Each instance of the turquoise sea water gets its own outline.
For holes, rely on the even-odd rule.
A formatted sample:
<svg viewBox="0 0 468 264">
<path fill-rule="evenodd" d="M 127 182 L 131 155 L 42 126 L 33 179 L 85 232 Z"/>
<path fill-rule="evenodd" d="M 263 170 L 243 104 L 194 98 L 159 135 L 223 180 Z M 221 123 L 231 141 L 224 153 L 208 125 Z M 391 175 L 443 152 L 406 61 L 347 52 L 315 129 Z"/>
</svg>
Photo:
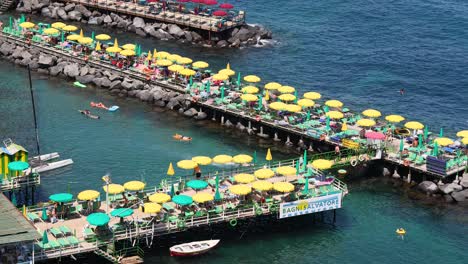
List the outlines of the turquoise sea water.
<svg viewBox="0 0 468 264">
<path fill-rule="evenodd" d="M 467 128 L 468 56 L 468 4 L 461 0 L 435 1 L 410 0 L 404 1 L 286 1 L 257 0 L 233 2 L 246 9 L 249 22 L 263 24 L 272 29 L 277 43 L 267 48 L 251 48 L 240 50 L 209 50 L 136 37 L 128 34 L 115 32 L 121 42 L 142 42 L 145 50 L 155 47 L 206 61 L 219 69 L 229 61 L 234 69 L 246 74 L 257 74 L 267 81 L 277 81 L 294 86 L 302 91 L 320 91 L 328 98 L 337 98 L 357 110 L 373 107 L 387 113 L 397 113 L 427 124 L 437 132 L 442 125 L 448 134 Z M 75 193 L 88 188 L 98 189 L 104 173 L 111 172 L 115 182 L 144 178 L 151 185 L 164 176 L 168 163 L 196 155 L 251 153 L 256 149 L 262 158 L 268 146 L 274 147 L 273 156 L 278 159 L 290 157 L 287 153 L 279 153 L 282 146 L 226 131 L 209 122 L 196 123 L 169 112 L 164 113 L 133 100 L 113 98 L 102 90 L 76 88 L 61 79 L 46 79 L 33 73 L 42 152 L 59 151 L 64 158 L 72 157 L 75 163 L 72 167 L 43 175 L 39 195 L 42 200 L 54 192 L 70 190 Z M 411 201 L 389 187 L 353 183 L 335 227 L 327 225 L 308 226 L 304 228 L 254 234 L 248 232 L 239 240 L 240 235 L 227 237 L 216 251 L 204 257 L 183 261 L 169 258 L 165 249 L 146 256 L 148 261 L 166 263 L 192 262 L 199 263 L 301 263 L 416 263 L 429 260 L 435 263 L 465 263 L 468 258 L 466 237 L 468 233 L 466 207 L 455 208 L 425 205 Z M 4 113 L 0 127 L 1 138 L 10 137 L 34 152 L 34 136 L 26 71 L 3 60 L 0 66 L 0 110 Z M 115 113 L 100 113 L 102 120 L 87 120 L 75 110 L 87 107 L 91 100 L 120 105 L 121 109 Z M 176 143 L 170 138 L 176 131 L 196 138 L 191 144 Z M 393 231 L 402 225 L 409 231 L 404 241 L 397 239 Z M 408 93 L 402 97 L 398 92 L 403 86 Z M 103 28 L 94 28 L 98 32 L 104 32 Z"/>
</svg>

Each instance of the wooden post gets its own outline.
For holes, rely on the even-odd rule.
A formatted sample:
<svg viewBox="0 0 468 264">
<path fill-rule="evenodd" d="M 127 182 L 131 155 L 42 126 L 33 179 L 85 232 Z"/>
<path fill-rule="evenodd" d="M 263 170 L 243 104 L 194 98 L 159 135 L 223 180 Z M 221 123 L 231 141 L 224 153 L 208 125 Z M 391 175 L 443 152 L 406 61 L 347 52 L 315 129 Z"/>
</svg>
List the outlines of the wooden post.
<svg viewBox="0 0 468 264">
<path fill-rule="evenodd" d="M 412 168 L 408 167 L 408 171 L 407 182 L 410 183 L 411 183 L 411 169 Z"/>
<path fill-rule="evenodd" d="M 224 123 L 224 116 L 222 116 L 221 119 L 221 125 L 225 124 Z"/>
</svg>

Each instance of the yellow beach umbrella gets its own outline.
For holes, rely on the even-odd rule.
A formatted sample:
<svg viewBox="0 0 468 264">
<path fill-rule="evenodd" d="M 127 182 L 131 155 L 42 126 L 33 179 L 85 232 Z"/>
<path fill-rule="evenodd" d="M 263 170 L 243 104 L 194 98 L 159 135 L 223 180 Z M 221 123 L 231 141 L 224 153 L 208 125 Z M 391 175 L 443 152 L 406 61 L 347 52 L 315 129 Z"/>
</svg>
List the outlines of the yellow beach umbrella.
<svg viewBox="0 0 468 264">
<path fill-rule="evenodd" d="M 375 118 L 379 117 L 381 116 L 381 112 L 377 110 L 373 109 L 367 109 L 362 112 L 362 114 L 368 117 Z"/>
<path fill-rule="evenodd" d="M 233 162 L 241 164 L 248 163 L 252 162 L 253 158 L 252 156 L 244 154 L 241 154 L 234 156 L 232 160 Z"/>
<path fill-rule="evenodd" d="M 236 72 L 230 69 L 222 69 L 217 73 L 229 76 L 233 76 L 235 73 Z"/>
<path fill-rule="evenodd" d="M 63 29 L 66 25 L 65 23 L 61 22 L 55 22 L 51 24 L 51 27 L 57 29 Z"/>
<path fill-rule="evenodd" d="M 128 50 L 135 50 L 136 47 L 135 44 L 126 44 L 122 46 L 123 49 Z"/>
<path fill-rule="evenodd" d="M 466 137 L 462 139 L 462 143 L 466 145 L 468 145 L 468 137 Z"/>
<path fill-rule="evenodd" d="M 212 159 L 213 163 L 222 164 L 224 164 L 232 162 L 232 157 L 228 155 L 218 155 L 216 156 Z"/>
<path fill-rule="evenodd" d="M 333 161 L 329 160 L 321 159 L 317 159 L 312 162 L 312 167 L 319 170 L 325 170 L 330 169 L 333 165 Z"/>
<path fill-rule="evenodd" d="M 297 97 L 292 94 L 283 94 L 278 97 L 281 101 L 292 101 L 296 99 L 296 98 Z"/>
<path fill-rule="evenodd" d="M 84 37 L 84 34 L 82 29 L 80 29 L 80 35 L 79 33 L 80 37 Z"/>
<path fill-rule="evenodd" d="M 93 41 L 93 39 L 89 37 L 82 37 L 78 39 L 78 41 L 80 44 L 87 45 L 91 44 Z"/>
<path fill-rule="evenodd" d="M 175 174 L 174 167 L 173 169 L 172 161 L 169 165 L 167 172 L 167 175 L 171 176 Z"/>
<path fill-rule="evenodd" d="M 160 212 L 162 208 L 163 207 L 159 204 L 152 202 L 148 202 L 150 203 L 144 203 L 142 208 L 142 206 L 139 207 L 139 209 L 140 211 L 148 214 L 155 214 Z"/>
<path fill-rule="evenodd" d="M 316 92 L 308 92 L 304 94 L 304 98 L 312 100 L 317 100 L 321 98 L 321 94 Z"/>
<path fill-rule="evenodd" d="M 24 22 L 19 25 L 19 26 L 23 28 L 29 29 L 35 27 L 35 24 L 31 22 Z"/>
<path fill-rule="evenodd" d="M 183 57 L 179 56 L 181 55 L 175 54 L 171 54 L 167 56 L 166 59 L 171 60 L 169 61 L 175 62 Z"/>
<path fill-rule="evenodd" d="M 247 185 L 243 184 L 239 184 L 237 185 L 233 185 L 229 187 L 229 191 L 234 194 L 239 195 L 246 195 L 250 193 L 251 191 L 251 187 Z"/>
<path fill-rule="evenodd" d="M 296 113 L 300 112 L 302 110 L 301 106 L 293 104 L 287 104 L 285 108 L 286 111 Z"/>
<path fill-rule="evenodd" d="M 348 129 L 346 121 L 344 121 L 341 128 L 341 131 L 347 131 Z"/>
<path fill-rule="evenodd" d="M 72 35 L 67 36 L 67 40 L 76 41 L 80 39 L 81 38 L 80 35 L 76 34 L 72 34 Z"/>
<path fill-rule="evenodd" d="M 135 51 L 126 49 L 123 50 L 118 53 L 123 56 L 134 56 L 136 54 Z"/>
<path fill-rule="evenodd" d="M 180 74 L 184 76 L 192 76 L 196 74 L 196 72 L 194 70 L 190 69 L 183 69 L 179 71 Z"/>
<path fill-rule="evenodd" d="M 273 188 L 273 184 L 271 182 L 263 180 L 259 180 L 254 182 L 253 181 L 252 186 L 253 188 L 259 191 L 268 191 L 272 189 Z"/>
<path fill-rule="evenodd" d="M 159 51 L 159 53 L 158 51 L 155 57 L 160 58 L 158 59 L 163 59 L 167 58 L 170 54 L 167 52 L 163 51 Z"/>
<path fill-rule="evenodd" d="M 279 83 L 275 82 L 271 82 L 267 83 L 264 87 L 265 89 L 270 90 L 276 90 L 280 88 L 281 87 L 283 86 Z"/>
<path fill-rule="evenodd" d="M 252 83 L 256 83 L 261 81 L 261 80 L 258 76 L 254 75 L 248 75 L 243 78 L 244 80 L 244 81 Z"/>
<path fill-rule="evenodd" d="M 280 110 L 285 110 L 287 105 L 285 103 L 279 102 L 274 102 L 269 104 L 269 108 L 274 109 L 272 110 L 282 111 Z"/>
<path fill-rule="evenodd" d="M 242 94 L 241 97 L 242 100 L 244 101 L 251 102 L 259 100 L 257 99 L 259 98 L 255 95 L 251 94 Z"/>
<path fill-rule="evenodd" d="M 297 171 L 294 167 L 288 166 L 281 166 L 283 167 L 278 167 L 276 170 L 277 173 L 283 175 L 295 175 Z"/>
<path fill-rule="evenodd" d="M 357 125 L 363 127 L 370 127 L 375 125 L 377 123 L 374 120 L 370 119 L 361 119 L 357 121 Z"/>
<path fill-rule="evenodd" d="M 182 57 L 178 59 L 177 58 L 177 63 L 180 64 L 188 64 L 192 63 L 193 60 L 187 57 Z"/>
<path fill-rule="evenodd" d="M 421 123 L 416 121 L 411 121 L 406 123 L 405 122 L 405 127 L 411 129 L 417 130 L 418 129 L 423 129 L 424 127 L 425 126 Z"/>
<path fill-rule="evenodd" d="M 106 48 L 106 52 L 111 53 L 117 53 L 123 50 L 119 47 L 111 46 L 113 47 L 110 47 Z"/>
<path fill-rule="evenodd" d="M 213 80 L 221 81 L 225 81 L 225 80 L 229 79 L 228 75 L 222 74 L 218 74 L 220 73 L 216 74 L 212 76 Z"/>
<path fill-rule="evenodd" d="M 205 192 L 199 192 L 192 196 L 193 201 L 195 201 L 197 203 L 204 203 L 209 201 L 213 201 L 214 200 L 214 196 L 212 194 Z"/>
<path fill-rule="evenodd" d="M 297 101 L 297 104 L 302 107 L 311 107 L 315 105 L 315 102 L 309 99 L 301 99 Z"/>
<path fill-rule="evenodd" d="M 151 202 L 159 203 L 160 204 L 165 203 L 171 200 L 171 196 L 165 193 L 155 193 L 148 197 Z"/>
<path fill-rule="evenodd" d="M 283 193 L 290 192 L 294 191 L 294 185 L 288 182 L 275 182 L 273 185 L 274 190 L 278 191 Z"/>
<path fill-rule="evenodd" d="M 80 192 L 77 197 L 80 200 L 84 201 L 89 200 L 93 200 L 97 199 L 100 195 L 101 194 L 97 191 L 93 190 L 87 190 Z"/>
<path fill-rule="evenodd" d="M 133 191 L 140 191 L 144 189 L 146 184 L 140 181 L 128 181 L 130 182 L 126 182 L 123 186 L 126 190 Z"/>
<path fill-rule="evenodd" d="M 96 50 L 97 51 L 101 51 L 101 45 L 99 41 L 96 43 L 95 51 Z"/>
<path fill-rule="evenodd" d="M 184 67 L 182 65 L 174 64 L 170 66 L 169 65 L 168 69 L 173 72 L 178 72 L 184 69 Z"/>
<path fill-rule="evenodd" d="M 268 148 L 266 156 L 266 160 L 269 161 L 273 160 L 272 159 L 272 156 L 270 148 Z"/>
<path fill-rule="evenodd" d="M 442 146 L 446 146 L 454 144 L 454 141 L 450 139 L 445 137 L 440 137 L 442 138 L 437 138 L 433 141 L 435 142 L 439 145 Z"/>
<path fill-rule="evenodd" d="M 468 137 L 468 130 L 463 130 L 458 132 L 457 132 L 456 136 L 459 137 L 463 138 Z"/>
<path fill-rule="evenodd" d="M 325 102 L 325 105 L 330 106 L 328 107 L 339 108 L 343 106 L 343 103 L 340 101 L 336 100 L 329 100 Z"/>
<path fill-rule="evenodd" d="M 292 93 L 295 92 L 295 88 L 290 86 L 283 86 L 277 89 L 280 93 L 284 94 L 288 93 Z"/>
<path fill-rule="evenodd" d="M 400 115 L 389 115 L 385 117 L 386 120 L 392 123 L 398 123 L 406 119 Z"/>
<path fill-rule="evenodd" d="M 273 170 L 265 168 L 261 169 L 259 169 L 254 172 L 254 176 L 258 178 L 259 179 L 267 179 L 273 177 L 275 173 L 274 172 Z"/>
<path fill-rule="evenodd" d="M 59 30 L 55 28 L 48 28 L 44 30 L 43 33 L 47 35 L 55 35 L 59 34 Z"/>
<path fill-rule="evenodd" d="M 110 184 L 107 186 L 103 186 L 104 191 L 110 194 L 118 194 L 124 192 L 125 190 L 123 186 L 119 184 Z"/>
<path fill-rule="evenodd" d="M 152 59 L 152 54 L 150 50 L 147 54 L 146 60 L 151 61 Z"/>
<path fill-rule="evenodd" d="M 342 113 L 338 111 L 330 111 L 326 113 L 326 116 L 333 119 L 340 119 L 344 117 L 343 113 Z"/>
<path fill-rule="evenodd" d="M 72 32 L 78 30 L 78 28 L 76 26 L 72 25 L 67 25 L 61 28 L 63 31 Z"/>
<path fill-rule="evenodd" d="M 164 67 L 172 65 L 173 63 L 172 61 L 165 59 L 159 59 L 161 60 L 157 60 L 156 65 L 158 66 L 162 66 Z"/>
<path fill-rule="evenodd" d="M 242 173 L 241 174 L 237 174 L 234 176 L 234 180 L 239 183 L 249 183 L 254 181 L 255 179 L 254 175 L 250 174 Z"/>
<path fill-rule="evenodd" d="M 157 50 L 155 49 L 153 49 L 153 59 L 156 59 L 157 57 Z"/>
<path fill-rule="evenodd" d="M 194 162 L 196 161 L 190 160 L 182 160 L 178 162 L 177 161 L 177 165 L 179 168 L 186 169 L 193 169 L 198 166 L 198 163 Z"/>
<path fill-rule="evenodd" d="M 112 39 L 111 38 L 109 35 L 105 34 L 100 34 L 96 36 L 95 39 L 98 40 L 104 41 Z"/>
<path fill-rule="evenodd" d="M 212 160 L 210 157 L 204 156 L 195 156 L 197 157 L 193 157 L 192 160 L 193 161 L 200 165 L 207 165 L 211 164 Z"/>
<path fill-rule="evenodd" d="M 192 65 L 194 68 L 203 69 L 209 67 L 209 64 L 207 62 L 201 61 L 197 61 L 192 64 Z"/>
<path fill-rule="evenodd" d="M 242 87 L 242 92 L 244 93 L 251 94 L 255 94 L 259 92 L 259 89 L 257 87 L 253 86 L 247 86 L 243 88 Z"/>
</svg>

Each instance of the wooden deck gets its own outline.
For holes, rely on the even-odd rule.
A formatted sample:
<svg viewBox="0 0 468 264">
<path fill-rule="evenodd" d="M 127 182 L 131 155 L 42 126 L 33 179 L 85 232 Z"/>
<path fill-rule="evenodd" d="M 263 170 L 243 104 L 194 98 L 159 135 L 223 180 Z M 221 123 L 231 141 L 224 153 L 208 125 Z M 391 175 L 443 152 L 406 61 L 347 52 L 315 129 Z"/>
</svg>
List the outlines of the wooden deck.
<svg viewBox="0 0 468 264">
<path fill-rule="evenodd" d="M 95 1 L 85 0 L 59 0 L 66 3 L 74 3 L 97 9 L 110 11 L 116 13 L 128 15 L 135 17 L 139 17 L 166 23 L 176 24 L 182 26 L 204 30 L 214 32 L 221 32 L 225 30 L 243 25 L 245 21 L 244 11 L 240 11 L 240 14 L 229 21 L 225 21 L 222 27 L 218 26 L 222 19 L 212 16 L 199 15 L 167 11 L 161 11 L 158 13 L 151 13 L 148 6 L 143 6 L 138 4 L 122 2 L 123 1 L 107 0 L 99 0 Z"/>
<path fill-rule="evenodd" d="M 249 114 L 246 110 L 234 110 L 228 109 L 226 105 L 217 105 L 202 101 L 195 101 L 195 105 L 204 109 L 209 109 L 223 115 L 240 118 L 244 122 L 250 123 L 258 128 L 264 127 L 268 127 L 274 130 L 280 131 L 289 135 L 294 135 L 306 140 L 313 142 L 319 142 L 327 144 L 330 146 L 335 146 L 346 147 L 340 142 L 334 141 L 329 138 L 322 140 L 307 133 L 307 131 L 298 127 L 291 125 L 282 126 L 272 121 L 262 119 L 258 120 L 256 115 Z M 105 69 L 114 74 L 133 78 L 147 83 L 146 74 L 139 71 L 132 69 L 121 70 L 110 64 L 110 62 L 97 60 L 90 60 L 85 62 L 83 58 L 79 56 L 75 56 L 67 51 L 59 49 L 40 43 L 31 43 L 32 46 L 40 49 L 44 53 L 54 56 L 59 56 L 75 62 L 81 65 L 89 65 L 98 68 Z M 180 93 L 185 93 L 185 87 L 169 80 L 159 79 L 150 82 L 162 88 Z M 454 168 L 446 173 L 446 175 L 440 175 L 429 172 L 424 166 L 419 166 L 411 162 L 410 168 L 420 172 L 440 177 L 444 177 L 452 174 L 462 170 L 465 168 Z M 1 33 L 0 37 L 12 43 L 28 47 L 24 39 Z M 383 159 L 393 164 L 402 165 L 401 161 L 394 157 L 398 152 L 390 153 L 388 150 L 389 155 Z M 361 130 L 356 126 L 348 125 L 348 130 Z M 393 145 L 393 151 L 395 149 Z"/>
</svg>

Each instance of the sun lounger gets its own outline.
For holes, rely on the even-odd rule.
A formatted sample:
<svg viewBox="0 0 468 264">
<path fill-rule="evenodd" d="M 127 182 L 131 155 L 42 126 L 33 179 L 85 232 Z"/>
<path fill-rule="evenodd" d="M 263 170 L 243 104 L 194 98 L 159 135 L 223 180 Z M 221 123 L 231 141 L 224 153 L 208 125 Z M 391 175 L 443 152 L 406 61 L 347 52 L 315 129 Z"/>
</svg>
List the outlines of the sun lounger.
<svg viewBox="0 0 468 264">
<path fill-rule="evenodd" d="M 170 204 L 168 203 L 164 203 L 163 206 L 163 208 L 169 212 L 170 212 L 174 211 L 174 207 Z"/>
<path fill-rule="evenodd" d="M 59 238 L 58 240 L 57 238 L 57 241 L 60 245 L 62 247 L 69 247 L 71 245 L 67 239 L 63 238 Z"/>
<path fill-rule="evenodd" d="M 85 228 L 83 231 L 83 235 L 86 240 L 91 240 L 95 238 L 96 236 L 96 235 L 92 229 L 90 228 Z"/>
<path fill-rule="evenodd" d="M 53 240 L 49 240 L 50 247 L 53 248 L 60 248 L 60 245 L 57 241 Z"/>
<path fill-rule="evenodd" d="M 31 213 L 27 213 L 27 215 L 30 221 L 34 222 L 40 219 L 40 218 L 36 213 L 30 212 Z"/>
<path fill-rule="evenodd" d="M 72 234 L 72 230 L 67 226 L 60 226 L 59 228 L 61 232 L 65 235 L 70 235 Z"/>
<path fill-rule="evenodd" d="M 66 238 L 68 240 L 69 244 L 75 246 L 73 245 L 77 245 L 79 244 L 79 240 L 74 236 L 70 236 Z"/>
<path fill-rule="evenodd" d="M 190 211 L 189 212 L 185 212 L 185 217 L 189 218 L 194 216 L 194 213 Z"/>
<path fill-rule="evenodd" d="M 53 227 L 55 228 L 51 228 L 50 231 L 50 232 L 54 237 L 58 238 L 57 237 L 63 236 L 63 234 L 60 230 L 60 229 Z"/>
</svg>

